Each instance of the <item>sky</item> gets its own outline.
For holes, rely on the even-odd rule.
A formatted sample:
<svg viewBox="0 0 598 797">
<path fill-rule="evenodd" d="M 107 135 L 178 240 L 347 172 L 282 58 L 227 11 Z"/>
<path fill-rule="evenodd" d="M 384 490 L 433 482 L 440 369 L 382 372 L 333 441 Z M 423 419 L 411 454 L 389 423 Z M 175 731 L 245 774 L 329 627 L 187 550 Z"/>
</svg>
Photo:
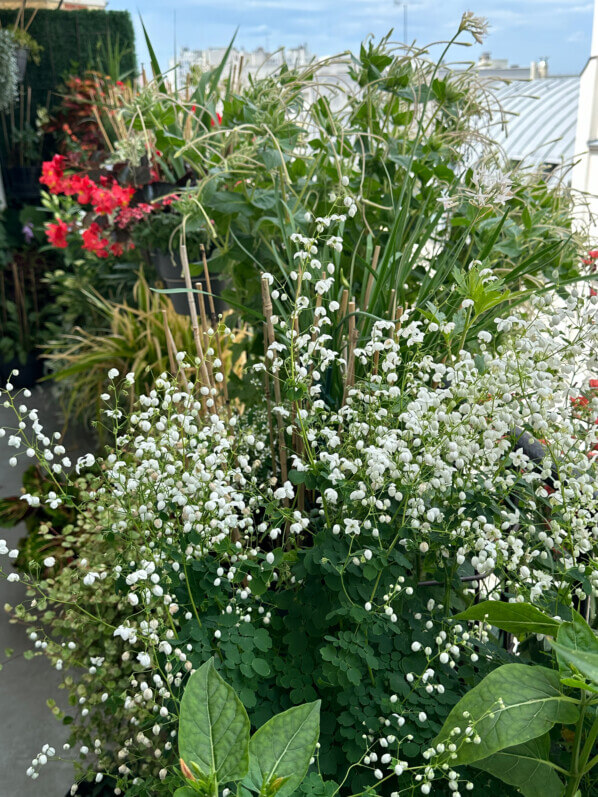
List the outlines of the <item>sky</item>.
<svg viewBox="0 0 598 797">
<path fill-rule="evenodd" d="M 197 49 L 228 44 L 238 26 L 236 44 L 250 50 L 260 46 L 270 50 L 307 43 L 311 53 L 321 56 L 358 48 L 360 42 L 370 34 L 379 37 L 394 28 L 393 40 L 404 41 L 403 0 L 109 0 L 108 9 L 129 10 L 133 17 L 137 33 L 139 61 L 147 63 L 147 51 L 143 45 L 139 15 L 142 16 L 162 68 L 166 68 L 176 46 Z M 464 11 L 469 10 L 487 18 L 490 24 L 489 34 L 484 44 L 460 49 L 454 56 L 460 60 L 476 60 L 482 51 L 490 51 L 495 58 L 507 58 L 511 64 L 528 65 L 532 61 L 548 56 L 550 74 L 575 74 L 581 71 L 589 56 L 594 0 L 407 0 L 407 39 L 422 44 L 450 38 L 456 29 Z"/>
</svg>

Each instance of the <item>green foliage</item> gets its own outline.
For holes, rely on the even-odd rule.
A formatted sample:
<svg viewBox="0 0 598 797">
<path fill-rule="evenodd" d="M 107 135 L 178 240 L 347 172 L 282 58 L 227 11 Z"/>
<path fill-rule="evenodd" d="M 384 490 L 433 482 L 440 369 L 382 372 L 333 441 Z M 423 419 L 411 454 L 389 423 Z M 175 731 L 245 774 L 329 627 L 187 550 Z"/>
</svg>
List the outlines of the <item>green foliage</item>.
<svg viewBox="0 0 598 797">
<path fill-rule="evenodd" d="M 549 635 L 557 633 L 562 624 L 531 604 L 523 603 L 508 603 L 496 601 L 484 601 L 470 607 L 456 616 L 455 620 L 482 620 L 500 629 L 517 636 L 522 636 L 532 634 L 540 634 Z"/>
<path fill-rule="evenodd" d="M 193 332 L 186 318 L 175 313 L 168 298 L 151 290 L 144 276 L 140 274 L 133 293 L 134 304 L 110 302 L 94 291 L 86 292 L 82 287 L 78 288 L 102 320 L 94 331 L 77 326 L 71 333 L 64 333 L 46 345 L 46 356 L 51 366 L 53 379 L 65 385 L 65 412 L 68 419 L 75 418 L 94 420 L 100 417 L 101 397 L 107 386 L 107 372 L 116 367 L 121 373 L 134 373 L 137 389 L 143 390 L 154 384 L 155 379 L 170 368 L 163 312 L 167 314 L 168 324 L 174 339 L 177 351 L 193 351 Z"/>
<path fill-rule="evenodd" d="M 449 715 L 441 731 L 432 744 L 439 761 L 450 760 L 452 766 L 469 763 L 516 787 L 527 797 L 540 797 L 542 793 L 556 797 L 574 797 L 581 783 L 598 763 L 598 757 L 591 758 L 598 735 L 598 719 L 596 715 L 598 684 L 598 637 L 575 610 L 570 621 L 551 620 L 556 627 L 550 628 L 551 618 L 527 604 L 499 604 L 494 610 L 489 606 L 474 607 L 461 615 L 465 619 L 482 619 L 506 630 L 513 629 L 517 634 L 556 632 L 558 642 L 551 639 L 550 644 L 557 655 L 558 669 L 520 664 L 505 665 L 490 673 L 459 701 Z M 575 724 L 569 761 L 556 763 L 551 735 L 553 726 Z M 577 697 L 567 693 L 570 688 L 581 690 Z"/>
<path fill-rule="evenodd" d="M 79 10 L 59 11 L 39 9 L 28 30 L 29 35 L 42 47 L 39 63 L 27 64 L 26 85 L 31 87 L 33 108 L 46 106 L 49 95 L 55 92 L 66 76 L 76 72 L 83 72 L 87 66 L 96 66 L 95 54 L 98 45 L 106 48 L 108 40 L 114 44 L 117 40 L 123 51 L 122 69 L 128 73 L 136 71 L 133 25 L 129 13 L 121 11 L 97 11 Z M 5 30 L 14 24 L 17 11 L 0 9 L 0 24 Z M 90 63 L 90 50 L 93 55 Z"/>
<path fill-rule="evenodd" d="M 218 783 L 240 780 L 246 775 L 249 764 L 249 743 L 250 731 L 249 720 L 242 704 L 232 688 L 221 677 L 214 668 L 213 659 L 205 664 L 190 678 L 181 702 L 179 725 L 179 752 L 182 759 L 191 766 L 197 765 L 202 775 L 207 778 L 215 778 Z"/>
<path fill-rule="evenodd" d="M 277 75 L 253 80 L 241 92 L 221 77 L 227 59 L 189 84 L 189 98 L 184 100 L 167 91 L 156 61 L 152 61 L 155 83 L 122 111 L 136 131 L 152 130 L 154 155 L 166 180 L 181 185 L 188 222 L 200 225 L 216 248 L 219 267 L 232 279 L 231 306 L 250 325 L 261 308 L 261 274 L 273 273 L 281 290 L 292 292 L 291 234 L 309 232 L 309 219 L 328 215 L 331 194 L 337 197 L 336 212 L 345 212 L 356 196 L 355 217 L 343 230 L 344 248 L 339 253 L 330 245 L 322 255 L 334 268 L 336 298 L 340 303 L 345 289 L 363 312 L 356 317 L 359 338 L 364 340 L 376 319 L 394 318 L 407 306 L 464 330 L 460 343 L 475 342 L 478 332 L 492 327 L 494 319 L 548 286 L 578 279 L 581 236 L 573 233 L 570 221 L 571 198 L 563 186 L 549 186 L 541 176 L 509 171 L 490 141 L 480 141 L 479 131 L 495 101 L 476 70 L 442 71 L 421 52 L 415 55 L 394 51 L 387 39 L 369 44 L 348 64 L 359 88 L 337 88 L 334 104 L 324 95 L 309 105 L 304 97 L 319 76 L 316 63 L 300 70 L 283 67 Z M 346 314 L 334 331 L 338 352 L 343 348 L 349 319 Z M 340 402 L 339 376 L 331 373 L 329 400 Z M 481 151 L 480 161 L 472 168 L 467 154 L 474 145 Z M 479 275 L 489 268 L 494 277 L 491 285 Z M 214 125 L 219 100 L 223 106 L 222 121 Z M 460 307 L 464 299 L 474 301 L 469 314 Z M 284 317 L 285 307 L 275 301 L 275 312 Z M 438 345 L 447 344 L 438 333 Z"/>
<path fill-rule="evenodd" d="M 199 793 L 211 797 L 219 795 L 218 784 L 241 780 L 244 793 L 254 792 L 261 797 L 286 797 L 292 794 L 304 779 L 318 740 L 319 730 L 319 701 L 310 705 L 298 706 L 273 718 L 262 726 L 250 739 L 250 728 L 247 714 L 238 696 L 215 670 L 212 658 L 195 672 L 188 681 L 181 703 L 179 725 L 179 750 L 183 775 L 191 784 L 176 790 L 179 797 Z"/>
<path fill-rule="evenodd" d="M 249 773 L 246 785 L 257 792 L 261 791 L 266 784 L 271 784 L 280 779 L 284 781 L 275 792 L 280 797 L 287 797 L 293 794 L 305 777 L 319 737 L 320 700 L 312 703 L 296 706 L 271 718 L 252 737 L 249 745 L 250 761 Z"/>
<path fill-rule="evenodd" d="M 496 753 L 486 759 L 476 761 L 474 766 L 493 775 L 503 782 L 516 787 L 526 797 L 562 797 L 563 789 L 563 784 L 557 773 L 548 762 L 550 747 L 550 735 L 548 734 L 532 739 L 522 744 L 507 748 Z"/>
<path fill-rule="evenodd" d="M 41 55 L 43 48 L 32 36 L 28 31 L 23 28 L 17 28 L 12 31 L 12 34 L 18 47 L 24 48 L 28 50 L 28 56 L 34 64 L 39 65 L 41 61 Z"/>
<path fill-rule="evenodd" d="M 432 746 L 455 744 L 457 748 L 454 755 L 445 755 L 454 765 L 476 762 L 508 747 L 521 744 L 545 734 L 557 723 L 571 724 L 576 722 L 579 714 L 576 704 L 561 691 L 558 673 L 546 668 L 513 663 L 504 665 L 490 673 L 462 698 L 451 711 L 441 732 L 432 742 Z M 473 732 L 467 733 L 466 725 L 472 728 Z"/>
</svg>

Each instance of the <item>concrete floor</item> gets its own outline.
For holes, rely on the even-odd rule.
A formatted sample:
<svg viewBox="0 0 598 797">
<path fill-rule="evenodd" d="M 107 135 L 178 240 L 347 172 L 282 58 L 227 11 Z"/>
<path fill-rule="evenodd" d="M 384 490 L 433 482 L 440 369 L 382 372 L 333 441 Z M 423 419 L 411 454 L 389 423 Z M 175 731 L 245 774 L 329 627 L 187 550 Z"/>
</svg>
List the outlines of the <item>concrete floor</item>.
<svg viewBox="0 0 598 797">
<path fill-rule="evenodd" d="M 39 779 L 32 781 L 25 773 L 32 760 L 46 743 L 56 747 L 57 756 L 63 754 L 62 745 L 68 734 L 67 729 L 54 719 L 45 702 L 50 697 L 58 699 L 63 692 L 56 689 L 60 676 L 42 656 L 26 661 L 21 654 L 32 646 L 21 626 L 10 625 L 3 607 L 5 603 L 18 604 L 24 593 L 23 586 L 0 579 L 0 660 L 5 661 L 4 650 L 11 647 L 15 652 L 0 672 L 0 797 L 64 797 L 72 783 L 72 765 L 66 761 L 54 761 L 41 768 Z M 15 450 L 8 448 L 7 437 L 0 439 L 0 498 L 20 493 L 22 473 L 31 462 L 24 457 L 18 457 L 18 466 L 12 469 L 7 462 Z M 52 408 L 56 406 L 48 388 L 37 388 L 26 402 L 29 407 L 39 408 L 41 421 L 48 431 L 61 430 L 56 415 Z M 6 539 L 9 548 L 14 548 L 25 529 L 21 525 L 11 529 L 0 528 L 0 538 Z M 12 411 L 0 406 L 0 426 L 15 426 Z M 1 557 L 5 573 L 11 568 L 9 557 Z"/>
</svg>

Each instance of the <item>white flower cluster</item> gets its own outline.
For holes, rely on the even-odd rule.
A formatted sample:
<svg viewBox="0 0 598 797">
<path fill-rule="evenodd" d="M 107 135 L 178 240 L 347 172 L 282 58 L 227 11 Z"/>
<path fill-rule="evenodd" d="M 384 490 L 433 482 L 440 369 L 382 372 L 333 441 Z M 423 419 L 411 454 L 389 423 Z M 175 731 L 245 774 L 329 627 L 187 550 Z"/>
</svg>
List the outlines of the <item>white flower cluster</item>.
<svg viewBox="0 0 598 797">
<path fill-rule="evenodd" d="M 334 331 L 342 321 L 335 267 L 319 251 L 334 252 L 344 245 L 335 228 L 346 220 L 343 214 L 315 220 L 319 238 L 295 235 L 297 271 L 289 275 L 298 290 L 291 299 L 282 287 L 273 298 L 291 304 L 288 319 L 272 317 L 277 339 L 269 345 L 265 368 L 297 397 L 273 408 L 281 419 L 293 472 L 316 480 L 312 506 L 305 507 L 305 490 L 279 477 L 268 440 L 269 420 L 261 413 L 207 406 L 193 383 L 184 391 L 165 374 L 149 394 L 138 398 L 125 432 L 119 431 L 119 409 L 107 410 L 116 423 L 115 444 L 103 461 L 87 502 L 110 521 L 97 531 L 118 541 L 118 564 L 78 559 L 72 565 L 83 595 L 107 581 L 116 584 L 131 612 L 110 630 L 123 660 L 134 665 L 129 690 L 122 698 L 129 725 L 118 754 L 120 776 L 138 781 L 133 761 L 147 750 L 161 773 L 176 736 L 169 702 L 193 667 L 188 637 L 179 639 L 183 624 L 200 620 L 192 585 L 193 571 L 210 578 L 219 611 L 237 623 L 270 622 L 270 611 L 252 591 L 253 572 L 267 587 L 280 580 L 295 585 L 295 576 L 276 567 L 278 549 L 293 543 L 308 545 L 312 533 L 328 533 L 346 552 L 337 572 L 356 574 L 375 566 L 379 575 L 361 609 L 395 632 L 401 604 L 425 584 L 425 571 L 474 574 L 490 594 L 505 589 L 517 599 L 536 599 L 566 585 L 569 571 L 583 572 L 597 596 L 598 503 L 593 453 L 598 443 L 598 398 L 588 387 L 586 371 L 598 350 L 598 304 L 572 293 L 561 307 L 539 297 L 524 313 L 502 320 L 497 330 L 481 332 L 476 354 L 463 349 L 443 356 L 426 348 L 431 335 L 453 333 L 453 327 L 406 312 L 400 321 L 377 322 L 358 345 L 335 346 Z M 406 673 L 406 682 L 430 695 L 443 694 L 438 668 L 453 669 L 463 650 L 477 657 L 463 628 L 446 629 L 433 618 L 434 601 L 418 619 L 426 633 L 411 643 L 412 653 L 424 653 L 427 667 L 420 673 Z M 44 500 L 53 508 L 66 499 L 61 478 L 72 465 L 59 441 L 46 436 L 36 412 L 18 403 L 10 389 L 6 403 L 14 408 L 18 423 L 8 441 L 18 454 L 36 455 L 57 486 Z M 408 763 L 388 751 L 404 723 L 426 724 L 426 712 L 404 709 L 383 720 L 388 732 L 378 740 L 368 737 L 365 764 L 374 766 L 377 780 L 402 774 Z M 335 368 L 346 381 L 344 401 L 335 408 L 326 400 L 325 379 Z M 428 793 L 434 772 L 428 765 L 414 776 L 423 794 Z M 106 700 L 100 678 L 105 659 L 97 655 L 89 664 L 98 675 L 97 702 Z M 77 462 L 76 471 L 97 466 L 90 454 Z M 223 631 L 213 627 L 210 642 L 217 651 Z M 458 794 L 456 773 L 446 771 L 453 793 Z M 0 553 L 15 556 L 3 542 Z M 40 496 L 23 496 L 35 506 Z"/>
</svg>

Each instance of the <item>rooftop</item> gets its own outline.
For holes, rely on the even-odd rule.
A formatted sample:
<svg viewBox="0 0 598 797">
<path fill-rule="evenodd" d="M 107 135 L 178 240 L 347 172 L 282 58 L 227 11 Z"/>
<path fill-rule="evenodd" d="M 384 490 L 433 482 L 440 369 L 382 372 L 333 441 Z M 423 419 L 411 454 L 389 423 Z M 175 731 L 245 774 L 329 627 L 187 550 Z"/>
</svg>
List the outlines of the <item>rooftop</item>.
<svg viewBox="0 0 598 797">
<path fill-rule="evenodd" d="M 499 88 L 495 95 L 508 116 L 506 131 L 497 126 L 492 131 L 493 136 L 501 146 L 510 160 L 520 162 L 525 166 L 535 166 L 546 164 L 555 166 L 572 161 L 575 154 L 575 143 L 580 82 L 579 76 L 556 76 L 524 81 L 518 80 Z"/>
</svg>

